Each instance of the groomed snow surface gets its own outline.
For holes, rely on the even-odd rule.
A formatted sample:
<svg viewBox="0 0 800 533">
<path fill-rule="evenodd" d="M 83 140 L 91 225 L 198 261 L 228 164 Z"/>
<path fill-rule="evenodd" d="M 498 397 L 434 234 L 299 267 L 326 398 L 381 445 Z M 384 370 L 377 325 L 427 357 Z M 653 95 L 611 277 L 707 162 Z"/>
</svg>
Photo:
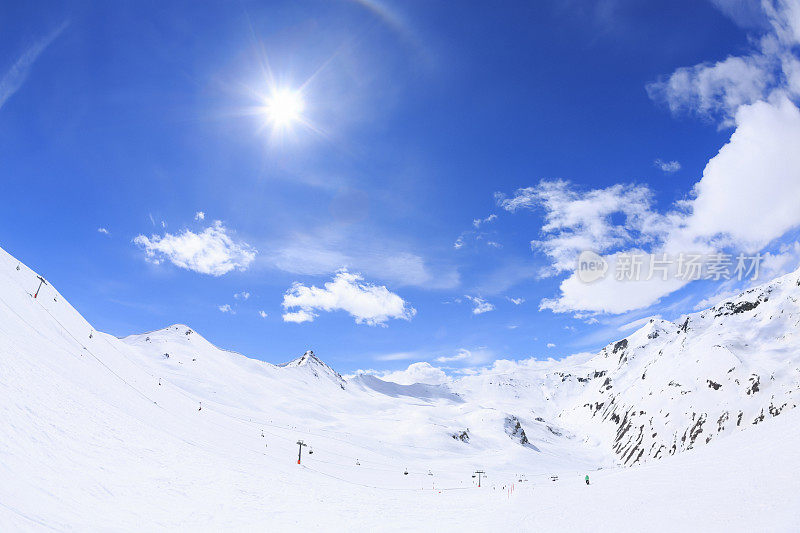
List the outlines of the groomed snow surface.
<svg viewBox="0 0 800 533">
<path fill-rule="evenodd" d="M 311 353 L 278 367 L 216 348 L 189 327 L 180 325 L 122 340 L 96 331 L 48 284 L 34 300 L 38 275 L 0 249 L 0 531 L 93 530 L 411 531 L 644 531 L 797 531 L 800 526 L 800 411 L 791 409 L 743 429 L 671 456 L 626 467 L 607 426 L 595 430 L 599 414 L 580 411 L 589 396 L 607 390 L 601 382 L 565 379 L 596 369 L 583 363 L 563 368 L 470 378 L 450 387 L 422 385 L 403 386 L 364 376 L 346 381 Z M 731 413 L 739 409 L 737 392 L 722 402 Z M 479 489 L 471 475 L 478 468 L 488 473 Z M 297 465 L 298 439 L 304 440 L 302 465 Z M 616 353 L 606 372 L 619 371 Z"/>
</svg>

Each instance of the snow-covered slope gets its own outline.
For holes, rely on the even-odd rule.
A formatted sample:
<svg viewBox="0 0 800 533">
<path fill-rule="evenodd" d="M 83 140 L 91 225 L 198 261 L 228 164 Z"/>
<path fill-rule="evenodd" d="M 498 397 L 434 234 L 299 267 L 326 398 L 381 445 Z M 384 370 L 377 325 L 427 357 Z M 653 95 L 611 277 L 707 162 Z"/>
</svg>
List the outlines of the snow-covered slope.
<svg viewBox="0 0 800 533">
<path fill-rule="evenodd" d="M 566 380 L 587 379 L 585 388 L 574 407 L 562 413 L 561 419 L 599 433 L 613 444 L 614 451 L 625 465 L 665 456 L 709 442 L 723 435 L 758 424 L 796 406 L 800 398 L 800 302 L 800 276 L 795 272 L 753 289 L 704 311 L 686 316 L 674 323 L 655 319 L 628 337 L 606 347 L 588 363 L 589 371 L 581 375 L 564 376 Z"/>
<path fill-rule="evenodd" d="M 663 456 L 675 451 L 707 442 L 707 436 L 728 433 L 767 419 L 793 407 L 798 381 L 796 338 L 797 273 L 678 323 L 655 322 L 586 361 L 466 377 L 449 386 L 399 385 L 365 375 L 346 381 L 311 352 L 278 367 L 217 348 L 185 324 L 120 339 L 95 331 L 50 284 L 34 299 L 38 275 L 0 249 L 0 530 L 54 529 L 303 529 L 473 529 L 502 527 L 554 527 L 564 498 L 588 498 L 587 516 L 607 516 L 610 498 L 637 506 L 624 484 L 645 482 L 638 469 L 623 471 L 608 467 Z M 650 475 L 660 482 L 663 510 L 678 505 L 675 472 L 716 475 L 726 466 L 717 459 L 739 462 L 790 453 L 800 442 L 796 428 L 778 442 L 759 427 L 725 440 L 725 456 L 712 453 L 715 442 L 702 450 L 700 467 L 683 455 L 656 464 Z M 778 526 L 798 517 L 787 505 L 795 502 L 789 492 L 768 487 L 758 494 L 743 488 L 751 503 L 781 508 L 771 525 Z M 736 499 L 705 495 L 713 516 L 735 509 Z M 581 476 L 603 466 L 594 476 L 604 489 L 600 492 L 579 484 Z M 488 471 L 487 485 L 478 491 L 471 475 L 476 468 Z M 760 465 L 786 488 L 781 469 Z M 304 440 L 303 465 L 297 465 L 298 439 Z M 587 518 L 586 529 L 599 529 Z"/>
</svg>

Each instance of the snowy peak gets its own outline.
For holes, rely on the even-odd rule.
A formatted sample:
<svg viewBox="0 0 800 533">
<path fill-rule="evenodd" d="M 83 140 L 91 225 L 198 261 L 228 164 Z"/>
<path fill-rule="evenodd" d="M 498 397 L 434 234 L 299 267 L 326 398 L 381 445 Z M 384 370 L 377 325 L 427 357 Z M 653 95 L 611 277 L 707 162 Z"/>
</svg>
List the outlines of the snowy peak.
<svg viewBox="0 0 800 533">
<path fill-rule="evenodd" d="M 297 368 L 308 369 L 309 372 L 316 377 L 324 376 L 338 384 L 343 389 L 346 382 L 342 376 L 314 354 L 313 350 L 308 350 L 300 357 L 277 366 L 281 368 Z"/>
<path fill-rule="evenodd" d="M 653 320 L 627 337 L 609 344 L 587 363 L 587 370 L 601 379 L 584 379 L 584 392 L 570 399 L 574 406 L 566 406 L 560 416 L 570 424 L 609 443 L 621 462 L 631 464 L 669 455 L 709 442 L 725 434 L 758 424 L 800 403 L 800 294 L 798 273 L 794 272 L 726 299 L 706 310 L 686 315 L 674 322 Z"/>
</svg>

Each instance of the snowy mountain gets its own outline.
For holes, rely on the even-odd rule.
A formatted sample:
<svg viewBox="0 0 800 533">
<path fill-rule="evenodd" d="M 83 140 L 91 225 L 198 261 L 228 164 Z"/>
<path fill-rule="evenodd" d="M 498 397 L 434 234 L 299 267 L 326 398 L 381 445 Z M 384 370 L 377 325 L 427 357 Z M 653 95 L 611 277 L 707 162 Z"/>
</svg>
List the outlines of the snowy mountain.
<svg viewBox="0 0 800 533">
<path fill-rule="evenodd" d="M 95 331 L 51 285 L 44 285 L 35 298 L 39 275 L 0 249 L 0 505 L 0 529 L 229 529 L 263 527 L 265 515 L 273 529 L 467 529 L 530 525 L 551 528 L 564 522 L 545 505 L 533 518 L 530 498 L 553 506 L 567 497 L 586 498 L 582 478 L 587 472 L 613 492 L 583 502 L 594 516 L 607 516 L 608 499 L 626 492 L 623 479 L 642 480 L 615 465 L 634 465 L 708 445 L 656 464 L 657 479 L 669 480 L 674 468 L 690 477 L 700 472 L 719 473 L 713 449 L 721 444 L 725 461 L 750 461 L 765 448 L 791 455 L 800 441 L 795 412 L 780 426 L 790 439 L 776 444 L 771 419 L 795 407 L 800 381 L 800 351 L 797 344 L 799 273 L 791 274 L 676 322 L 654 321 L 592 357 L 555 363 L 524 362 L 504 372 L 483 372 L 443 385 L 400 385 L 365 375 L 346 380 L 310 351 L 283 365 L 273 365 L 216 347 L 186 324 L 121 339 Z M 800 518 L 786 487 L 755 487 L 744 489 L 749 505 L 779 505 L 772 525 L 778 527 Z M 473 471 L 487 471 L 486 492 L 477 494 Z M 737 501 L 707 499 L 717 509 L 736 510 Z M 685 505 L 675 496 L 663 495 L 663 507 Z M 298 440 L 305 441 L 301 465 L 297 465 Z M 711 523 L 695 516 L 686 524 Z M 743 477 L 729 480 L 736 485 L 749 482 Z"/>
</svg>

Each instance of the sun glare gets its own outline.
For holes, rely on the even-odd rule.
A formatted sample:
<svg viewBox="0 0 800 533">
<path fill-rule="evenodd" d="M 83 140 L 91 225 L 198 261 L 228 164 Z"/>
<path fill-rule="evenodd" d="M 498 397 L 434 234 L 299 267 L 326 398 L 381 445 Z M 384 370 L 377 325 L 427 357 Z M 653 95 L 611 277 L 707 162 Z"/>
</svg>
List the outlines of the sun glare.
<svg viewBox="0 0 800 533">
<path fill-rule="evenodd" d="M 284 90 L 273 91 L 266 100 L 265 112 L 268 120 L 275 128 L 284 129 L 301 120 L 304 109 L 304 102 L 302 96 L 299 91 Z"/>
</svg>

